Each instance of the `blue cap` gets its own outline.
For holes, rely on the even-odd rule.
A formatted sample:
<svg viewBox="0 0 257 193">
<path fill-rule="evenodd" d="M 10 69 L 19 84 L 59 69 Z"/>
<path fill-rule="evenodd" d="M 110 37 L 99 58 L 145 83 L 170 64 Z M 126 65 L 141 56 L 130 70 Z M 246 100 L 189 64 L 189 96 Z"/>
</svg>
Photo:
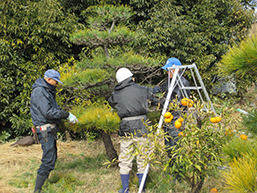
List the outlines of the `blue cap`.
<svg viewBox="0 0 257 193">
<path fill-rule="evenodd" d="M 47 70 L 44 74 L 44 77 L 49 78 L 51 78 L 62 84 L 64 83 L 60 81 L 60 73 L 52 69 Z"/>
<path fill-rule="evenodd" d="M 177 66 L 181 66 L 182 65 L 180 61 L 181 60 L 179 60 L 176 58 L 169 58 L 166 63 L 162 68 L 161 66 L 162 69 L 167 70 L 167 68 L 174 66 L 173 65 Z"/>
</svg>

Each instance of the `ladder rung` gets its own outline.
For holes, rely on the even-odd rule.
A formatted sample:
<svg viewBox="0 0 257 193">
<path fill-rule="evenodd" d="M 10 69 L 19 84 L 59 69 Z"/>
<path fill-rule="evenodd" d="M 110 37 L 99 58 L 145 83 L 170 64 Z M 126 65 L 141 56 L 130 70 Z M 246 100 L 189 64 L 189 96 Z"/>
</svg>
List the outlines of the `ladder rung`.
<svg viewBox="0 0 257 193">
<path fill-rule="evenodd" d="M 202 87 L 183 87 L 180 89 L 189 90 L 195 90 L 202 89 Z"/>
</svg>

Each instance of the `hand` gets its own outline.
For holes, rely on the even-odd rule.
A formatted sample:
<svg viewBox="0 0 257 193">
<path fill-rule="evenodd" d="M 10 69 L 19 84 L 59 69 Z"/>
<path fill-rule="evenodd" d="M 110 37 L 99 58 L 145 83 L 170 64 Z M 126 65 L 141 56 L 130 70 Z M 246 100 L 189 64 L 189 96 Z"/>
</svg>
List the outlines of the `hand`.
<svg viewBox="0 0 257 193">
<path fill-rule="evenodd" d="M 69 112 L 69 117 L 67 119 L 69 123 L 74 124 L 78 122 L 78 118 L 77 120 L 76 116 Z"/>
</svg>

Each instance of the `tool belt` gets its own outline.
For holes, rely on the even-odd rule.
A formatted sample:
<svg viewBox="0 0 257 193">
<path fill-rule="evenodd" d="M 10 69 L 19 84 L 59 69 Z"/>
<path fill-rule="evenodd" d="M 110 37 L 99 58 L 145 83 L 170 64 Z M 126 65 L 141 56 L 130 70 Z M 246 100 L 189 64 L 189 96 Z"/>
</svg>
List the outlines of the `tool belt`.
<svg viewBox="0 0 257 193">
<path fill-rule="evenodd" d="M 140 115 L 140 116 L 126 117 L 122 118 L 122 120 L 128 121 L 135 120 L 139 119 L 146 118 L 146 115 Z"/>
<path fill-rule="evenodd" d="M 50 130 L 51 133 L 55 139 L 56 141 L 57 139 L 57 128 L 55 123 L 49 123 L 44 125 L 38 126 L 35 127 L 40 130 L 40 134 L 41 134 L 43 139 L 45 143 L 48 141 L 48 131 Z"/>
</svg>

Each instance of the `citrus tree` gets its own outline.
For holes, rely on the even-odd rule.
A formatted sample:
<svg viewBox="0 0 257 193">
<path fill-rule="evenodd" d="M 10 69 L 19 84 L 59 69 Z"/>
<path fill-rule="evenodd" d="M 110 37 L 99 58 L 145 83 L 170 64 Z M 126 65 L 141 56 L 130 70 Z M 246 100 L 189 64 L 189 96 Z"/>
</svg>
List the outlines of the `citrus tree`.
<svg viewBox="0 0 257 193">
<path fill-rule="evenodd" d="M 172 157 L 169 161 L 173 163 L 172 168 L 170 168 L 171 172 L 179 172 L 183 179 L 185 181 L 189 184 L 191 188 L 190 192 L 195 193 L 200 192 L 201 189 L 207 176 L 215 170 L 217 166 L 220 166 L 222 159 L 220 155 L 224 141 L 225 136 L 223 131 L 216 128 L 209 128 L 205 123 L 200 130 L 198 127 L 193 127 L 193 130 L 188 128 L 184 130 L 182 135 L 177 137 L 181 138 L 178 142 L 178 148 L 171 151 Z"/>
<path fill-rule="evenodd" d="M 146 163 L 149 163 L 154 166 L 154 164 L 161 164 L 164 171 L 168 170 L 170 174 L 179 173 L 183 181 L 187 182 L 191 188 L 190 192 L 195 193 L 200 192 L 206 178 L 209 175 L 222 164 L 222 159 L 221 155 L 223 145 L 226 141 L 225 129 L 220 122 L 221 118 L 211 111 L 205 111 L 208 109 L 208 104 L 202 104 L 199 102 L 195 102 L 193 107 L 188 109 L 187 112 L 177 120 L 182 122 L 179 127 L 174 126 L 182 131 L 177 135 L 178 141 L 176 146 L 168 147 L 163 143 L 163 138 L 171 138 L 161 129 L 156 129 L 156 125 L 149 128 L 152 132 L 148 135 L 149 143 L 145 146 L 150 153 L 148 154 Z M 168 107 L 170 111 L 176 109 L 177 112 L 182 112 L 182 108 L 176 105 Z M 140 152 L 140 147 L 136 152 L 136 154 Z M 167 121 L 166 125 L 167 126 L 171 123 Z M 170 156 L 167 155 L 167 151 L 169 151 Z M 229 116 L 223 113 L 224 117 Z M 225 121 L 223 120 L 224 124 L 226 125 Z"/>
</svg>

